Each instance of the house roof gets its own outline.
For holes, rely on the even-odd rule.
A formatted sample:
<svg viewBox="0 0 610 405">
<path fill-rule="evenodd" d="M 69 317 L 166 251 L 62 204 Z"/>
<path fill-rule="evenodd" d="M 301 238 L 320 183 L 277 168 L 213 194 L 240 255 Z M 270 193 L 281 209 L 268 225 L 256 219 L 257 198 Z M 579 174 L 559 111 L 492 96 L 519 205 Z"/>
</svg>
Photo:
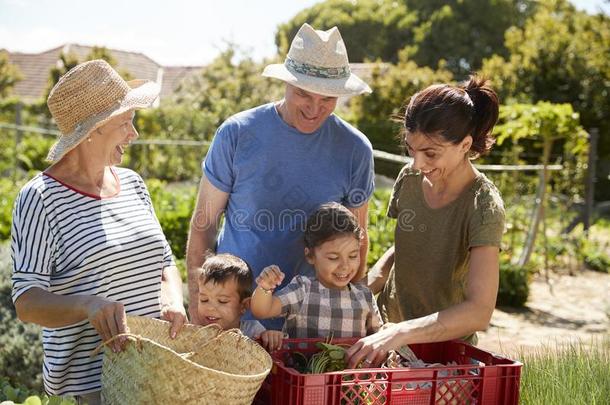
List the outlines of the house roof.
<svg viewBox="0 0 610 405">
<path fill-rule="evenodd" d="M 14 53 L 8 52 L 9 61 L 17 65 L 24 78 L 14 86 L 14 93 L 27 104 L 38 101 L 43 97 L 48 86 L 50 69 L 59 62 L 62 53 L 66 54 L 73 53 L 79 60 L 84 62 L 94 47 L 76 44 L 66 44 L 40 53 Z M 160 102 L 169 99 L 179 87 L 181 82 L 186 78 L 193 75 L 202 70 L 204 66 L 162 66 L 147 56 L 141 53 L 106 48 L 117 62 L 116 67 L 119 73 L 128 72 L 132 78 L 145 79 L 155 81 L 161 85 Z M 371 69 L 370 64 L 362 63 L 349 64 L 352 71 L 366 81 L 370 77 Z M 345 99 L 340 103 L 347 103 Z"/>
<path fill-rule="evenodd" d="M 161 88 L 160 99 L 166 99 L 172 96 L 178 89 L 182 81 L 186 78 L 196 74 L 202 70 L 203 66 L 169 66 L 163 68 L 163 76 L 161 82 Z"/>
<path fill-rule="evenodd" d="M 24 53 L 14 53 L 8 52 L 9 61 L 17 65 L 24 78 L 16 84 L 13 92 L 25 102 L 29 103 L 37 101 L 44 96 L 49 80 L 49 72 L 52 67 L 57 64 L 62 53 L 66 54 L 73 53 L 80 61 L 84 61 L 91 52 L 94 47 L 76 44 L 67 44 L 39 53 L 32 54 Z M 183 78 L 200 70 L 201 66 L 182 67 L 178 66 L 164 67 L 142 53 L 111 49 L 107 49 L 118 63 L 116 67 L 119 72 L 127 72 L 133 78 L 152 80 L 160 83 L 162 88 L 160 96 L 161 100 L 170 96 L 179 85 Z"/>
</svg>

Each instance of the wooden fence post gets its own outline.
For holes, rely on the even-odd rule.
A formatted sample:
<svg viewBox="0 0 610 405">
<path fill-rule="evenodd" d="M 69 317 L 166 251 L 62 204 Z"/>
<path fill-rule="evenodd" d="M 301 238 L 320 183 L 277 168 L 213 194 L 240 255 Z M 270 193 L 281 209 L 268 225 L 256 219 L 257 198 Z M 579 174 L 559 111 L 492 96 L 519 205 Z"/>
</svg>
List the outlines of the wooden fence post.
<svg viewBox="0 0 610 405">
<path fill-rule="evenodd" d="M 532 212 L 531 220 L 525 243 L 525 245 L 517 262 L 519 267 L 524 267 L 528 262 L 534 250 L 538 231 L 539 224 L 545 215 L 546 215 L 545 210 L 546 188 L 549 181 L 549 175 L 548 166 L 552 149 L 553 142 L 553 138 L 544 138 L 543 143 L 543 154 L 542 158 L 543 162 L 543 167 L 540 171 L 539 178 L 539 182 L 536 195 L 535 206 Z"/>
<path fill-rule="evenodd" d="M 583 222 L 584 226 L 584 230 L 588 238 L 588 231 L 592 223 L 591 223 L 593 214 L 594 204 L 594 199 L 596 176 L 597 147 L 598 143 L 599 132 L 597 128 L 591 128 L 589 132 L 589 150 L 585 196 L 585 203 L 584 218 Z"/>
<path fill-rule="evenodd" d="M 19 161 L 18 154 L 18 148 L 22 138 L 22 131 L 18 127 L 15 131 L 14 157 L 13 179 L 13 183 L 16 183 L 18 178 Z M 15 106 L 15 123 L 17 127 L 22 126 L 22 111 L 23 105 L 19 101 Z"/>
</svg>

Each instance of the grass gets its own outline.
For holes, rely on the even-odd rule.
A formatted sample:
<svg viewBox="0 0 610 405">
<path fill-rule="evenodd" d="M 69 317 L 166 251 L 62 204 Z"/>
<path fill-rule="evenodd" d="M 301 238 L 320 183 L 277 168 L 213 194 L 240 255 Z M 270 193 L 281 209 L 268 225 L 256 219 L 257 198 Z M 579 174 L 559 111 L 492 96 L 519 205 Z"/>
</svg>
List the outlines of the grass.
<svg viewBox="0 0 610 405">
<path fill-rule="evenodd" d="M 602 340 L 592 340 L 590 345 L 580 342 L 563 345 L 557 344 L 555 348 L 547 346 L 532 353 L 523 353 L 520 357 L 524 365 L 522 373 L 520 403 L 525 404 L 584 404 L 588 405 L 607 404 L 610 397 L 610 337 L 606 337 Z"/>
</svg>

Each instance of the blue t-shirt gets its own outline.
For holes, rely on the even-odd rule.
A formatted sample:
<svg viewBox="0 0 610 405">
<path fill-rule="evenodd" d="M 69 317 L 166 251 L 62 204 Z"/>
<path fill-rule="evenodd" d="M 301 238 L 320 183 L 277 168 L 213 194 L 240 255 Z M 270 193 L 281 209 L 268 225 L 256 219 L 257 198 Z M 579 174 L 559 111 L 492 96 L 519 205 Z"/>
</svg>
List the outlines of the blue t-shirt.
<svg viewBox="0 0 610 405">
<path fill-rule="evenodd" d="M 372 147 L 368 139 L 359 131 L 332 113 L 315 133 L 305 134 L 290 126 L 280 117 L 273 102 L 233 115 L 219 127 L 203 164 L 204 175 L 218 189 L 229 194 L 224 223 L 218 239 L 217 253 L 232 253 L 249 263 L 256 277 L 264 267 L 274 264 L 278 265 L 286 275 L 284 285 L 297 274 L 313 276 L 313 269 L 304 259 L 303 231 L 307 219 L 321 204 L 332 201 L 339 202 L 349 208 L 359 207 L 369 199 L 374 189 L 374 177 Z"/>
</svg>

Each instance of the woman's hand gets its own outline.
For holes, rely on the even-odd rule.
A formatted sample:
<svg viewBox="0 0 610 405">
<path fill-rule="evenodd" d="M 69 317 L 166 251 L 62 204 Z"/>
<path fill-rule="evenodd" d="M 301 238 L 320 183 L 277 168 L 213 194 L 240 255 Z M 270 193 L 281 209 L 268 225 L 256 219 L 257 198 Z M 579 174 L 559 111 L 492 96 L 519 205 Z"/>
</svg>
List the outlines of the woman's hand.
<svg viewBox="0 0 610 405">
<path fill-rule="evenodd" d="M 283 280 L 285 276 L 284 274 L 277 265 L 270 265 L 272 266 L 265 267 L 260 274 L 256 279 L 257 285 L 265 290 L 272 290 L 279 286 Z"/>
<path fill-rule="evenodd" d="M 259 338 L 263 347 L 269 352 L 281 349 L 284 336 L 283 332 L 275 330 L 267 330 L 262 332 Z"/>
<path fill-rule="evenodd" d="M 375 333 L 359 340 L 346 351 L 346 360 L 348 363 L 348 368 L 356 368 L 362 363 L 362 367 L 379 367 L 386 359 L 389 351 L 397 348 L 401 346 L 401 334 L 403 333 L 401 324 L 389 324 Z"/>
<path fill-rule="evenodd" d="M 175 338 L 180 331 L 184 325 L 188 320 L 184 306 L 181 304 L 168 303 L 170 304 L 161 304 L 161 311 L 160 315 L 161 319 L 171 322 L 170 333 L 170 337 Z"/>
<path fill-rule="evenodd" d="M 126 319 L 126 314 L 122 303 L 109 300 L 105 298 L 97 296 L 91 296 L 87 301 L 86 308 L 88 320 L 101 337 L 103 342 L 105 342 L 114 336 L 128 331 Z M 122 350 L 125 339 L 120 339 L 120 341 L 115 340 L 111 345 L 112 349 L 115 353 Z"/>
</svg>

